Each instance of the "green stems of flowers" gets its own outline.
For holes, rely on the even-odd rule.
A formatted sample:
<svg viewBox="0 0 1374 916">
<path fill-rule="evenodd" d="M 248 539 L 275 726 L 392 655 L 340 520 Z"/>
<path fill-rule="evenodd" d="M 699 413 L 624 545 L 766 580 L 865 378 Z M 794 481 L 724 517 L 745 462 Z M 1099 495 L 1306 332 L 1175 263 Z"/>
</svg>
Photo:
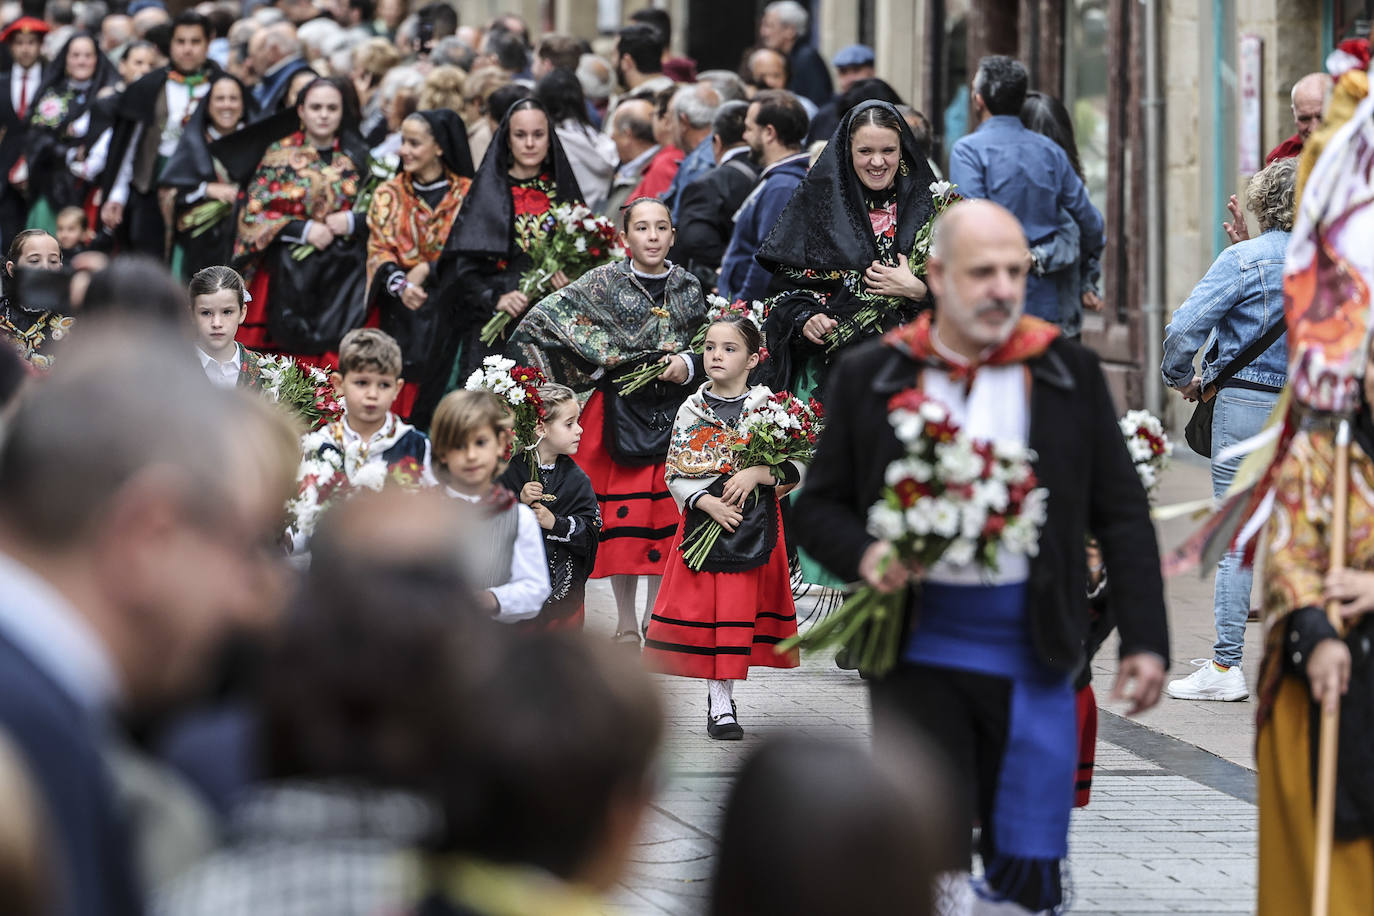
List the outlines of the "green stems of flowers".
<svg viewBox="0 0 1374 916">
<path fill-rule="evenodd" d="M 621 377 L 618 381 L 618 391 L 621 396 L 626 396 L 647 386 L 659 378 L 666 367 L 660 362 L 653 362 L 632 371 Z"/>
<path fill-rule="evenodd" d="M 190 229 L 190 238 L 199 238 L 220 222 L 233 211 L 233 204 L 218 200 L 210 200 L 197 205 L 185 214 L 182 224 L 184 229 Z"/>
<path fill-rule="evenodd" d="M 854 593 L 833 613 L 804 633 L 785 640 L 777 645 L 775 650 L 779 655 L 799 647 L 808 651 L 818 651 L 830 648 L 848 648 L 851 661 L 857 664 L 860 671 L 872 676 L 884 676 L 894 667 L 899 654 L 907 589 L 902 588 L 890 593 L 882 593 L 870 586 L 863 586 Z M 884 559 L 883 568 L 889 562 L 898 562 L 893 554 Z"/>
</svg>

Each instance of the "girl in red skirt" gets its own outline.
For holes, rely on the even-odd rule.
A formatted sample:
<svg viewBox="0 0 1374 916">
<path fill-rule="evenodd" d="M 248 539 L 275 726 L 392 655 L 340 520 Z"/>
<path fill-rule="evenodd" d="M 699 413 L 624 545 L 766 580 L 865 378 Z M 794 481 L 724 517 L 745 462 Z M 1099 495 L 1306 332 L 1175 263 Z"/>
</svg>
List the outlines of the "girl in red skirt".
<svg viewBox="0 0 1374 916">
<path fill-rule="evenodd" d="M 732 449 L 751 413 L 765 405 L 773 393 L 765 386 L 748 386 L 749 372 L 760 363 L 761 333 L 748 317 L 732 315 L 709 326 L 704 349 L 706 382 L 678 410 L 667 460 L 666 480 L 675 502 L 684 513 L 647 631 L 644 653 L 647 666 L 664 673 L 709 680 L 707 734 L 716 739 L 739 740 L 743 735 L 732 698 L 733 681 L 746 678 L 750 666 L 797 667 L 798 653 L 775 654 L 775 645 L 798 632 L 776 494 L 798 484 L 803 468 L 789 461 L 778 467 L 756 466 L 734 471 Z M 684 537 L 712 519 L 725 530 L 698 572 L 686 565 L 681 549 Z"/>
<path fill-rule="evenodd" d="M 673 418 L 690 391 L 697 369 L 689 345 L 707 317 L 700 282 L 691 274 L 665 260 L 674 238 L 670 212 L 658 198 L 638 198 L 622 209 L 622 242 L 631 257 L 593 269 L 530 308 L 513 332 L 508 353 L 523 364 L 539 366 L 550 380 L 581 390 L 596 386 L 580 417 L 585 432 L 575 460 L 591 481 L 601 512 L 603 525 L 591 578 L 610 577 L 619 619 L 615 640 L 639 649 L 636 597 L 640 576 L 648 578 L 647 616 L 654 603 L 679 519 L 663 477 Z M 628 395 L 620 393 L 628 374 L 651 364 L 662 367 L 653 382 Z"/>
</svg>

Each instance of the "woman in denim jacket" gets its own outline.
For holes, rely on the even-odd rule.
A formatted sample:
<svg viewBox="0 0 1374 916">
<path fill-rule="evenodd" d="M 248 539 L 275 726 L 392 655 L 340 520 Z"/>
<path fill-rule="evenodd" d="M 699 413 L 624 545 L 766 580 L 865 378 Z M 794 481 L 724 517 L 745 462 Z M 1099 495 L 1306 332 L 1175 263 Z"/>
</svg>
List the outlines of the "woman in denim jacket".
<svg viewBox="0 0 1374 916">
<path fill-rule="evenodd" d="M 1294 216 L 1296 159 L 1284 159 L 1253 176 L 1247 190 L 1247 208 L 1257 216 L 1261 234 L 1224 250 L 1173 317 L 1164 340 L 1162 372 L 1165 383 L 1193 402 L 1230 362 L 1283 318 L 1283 267 Z M 1214 495 L 1220 497 L 1229 486 L 1242 459 L 1216 460 L 1221 451 L 1260 432 L 1286 381 L 1287 341 L 1284 333 L 1257 358 L 1234 374 L 1216 394 L 1212 430 L 1212 479 Z M 1174 698 L 1233 701 L 1246 699 L 1249 690 L 1240 667 L 1253 573 L 1241 565 L 1239 552 L 1228 552 L 1219 564 L 1215 579 L 1214 612 L 1217 636 L 1212 659 L 1188 677 L 1171 682 L 1165 691 Z M 1194 374 L 1193 358 L 1201 350 L 1201 377 Z"/>
</svg>

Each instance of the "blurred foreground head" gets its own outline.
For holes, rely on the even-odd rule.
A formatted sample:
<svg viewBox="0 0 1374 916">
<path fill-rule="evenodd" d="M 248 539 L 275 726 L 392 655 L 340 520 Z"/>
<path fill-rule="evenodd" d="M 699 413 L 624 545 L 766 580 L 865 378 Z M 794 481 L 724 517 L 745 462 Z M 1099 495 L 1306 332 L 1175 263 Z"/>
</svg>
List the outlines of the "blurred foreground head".
<svg viewBox="0 0 1374 916">
<path fill-rule="evenodd" d="M 899 913 L 911 916 L 932 914 L 932 888 L 936 873 L 967 866 L 950 858 L 954 823 L 946 802 L 948 791 L 943 769 L 912 745 L 891 741 L 874 753 L 861 746 L 787 737 L 765 745 L 741 767 L 727 806 L 709 914 L 718 916 L 874 916 Z"/>
<path fill-rule="evenodd" d="M 247 392 L 211 388 L 188 350 L 184 336 L 165 324 L 121 316 L 119 328 L 96 319 L 75 336 L 58 367 L 20 403 L 0 450 L 0 549 L 55 585 L 97 633 L 113 663 L 119 691 L 128 704 L 160 703 L 189 691 L 204 672 L 206 659 L 229 629 L 274 616 L 282 601 L 281 552 L 276 546 L 284 499 L 291 494 L 299 454 L 295 428 L 274 408 Z"/>
<path fill-rule="evenodd" d="M 490 674 L 473 694 L 475 717 L 448 731 L 453 741 L 442 769 L 449 774 L 443 791 L 447 830 L 439 849 L 466 859 L 533 867 L 596 892 L 605 892 L 621 877 L 635 833 L 653 792 L 657 751 L 663 728 L 661 707 L 654 684 L 634 660 L 572 632 L 526 635 L 506 641 Z M 461 875 L 449 876 L 461 892 Z"/>
<path fill-rule="evenodd" d="M 435 765 L 451 730 L 466 719 L 470 686 L 495 660 L 496 625 L 484 617 L 457 567 L 462 520 L 452 501 L 427 492 L 411 493 L 388 490 L 356 496 L 327 511 L 312 543 L 312 564 L 277 645 L 266 660 L 261 695 L 267 774 L 274 779 L 322 779 L 426 793 L 443 776 Z"/>
</svg>

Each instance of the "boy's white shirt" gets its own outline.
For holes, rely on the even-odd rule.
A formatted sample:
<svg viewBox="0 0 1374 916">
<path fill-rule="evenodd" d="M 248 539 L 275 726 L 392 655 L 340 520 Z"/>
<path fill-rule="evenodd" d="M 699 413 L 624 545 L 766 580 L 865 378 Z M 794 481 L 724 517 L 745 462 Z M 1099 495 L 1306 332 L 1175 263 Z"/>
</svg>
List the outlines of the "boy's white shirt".
<svg viewBox="0 0 1374 916">
<path fill-rule="evenodd" d="M 363 466 L 385 461 L 383 456 L 387 449 L 414 428 L 389 411 L 383 425 L 364 442 L 362 435 L 352 428 L 348 421 L 346 403 L 343 416 L 339 422 L 344 437 L 345 469 L 351 481 L 358 470 Z M 432 446 L 426 437 L 421 479 L 423 487 L 435 487 L 440 484 L 432 471 Z M 307 440 L 322 433 L 327 437 L 329 426 L 307 435 Z M 360 464 L 358 457 L 365 443 L 367 454 Z M 321 442 L 326 440 L 316 440 L 316 449 Z"/>
<path fill-rule="evenodd" d="M 523 503 L 517 503 L 517 534 L 512 556 L 508 583 L 487 589 L 498 599 L 499 608 L 496 620 L 502 623 L 511 623 L 536 617 L 552 592 L 543 540 L 543 532 L 531 508 Z M 474 504 L 481 503 L 482 497 L 468 495 L 445 485 L 446 495 Z"/>
</svg>

